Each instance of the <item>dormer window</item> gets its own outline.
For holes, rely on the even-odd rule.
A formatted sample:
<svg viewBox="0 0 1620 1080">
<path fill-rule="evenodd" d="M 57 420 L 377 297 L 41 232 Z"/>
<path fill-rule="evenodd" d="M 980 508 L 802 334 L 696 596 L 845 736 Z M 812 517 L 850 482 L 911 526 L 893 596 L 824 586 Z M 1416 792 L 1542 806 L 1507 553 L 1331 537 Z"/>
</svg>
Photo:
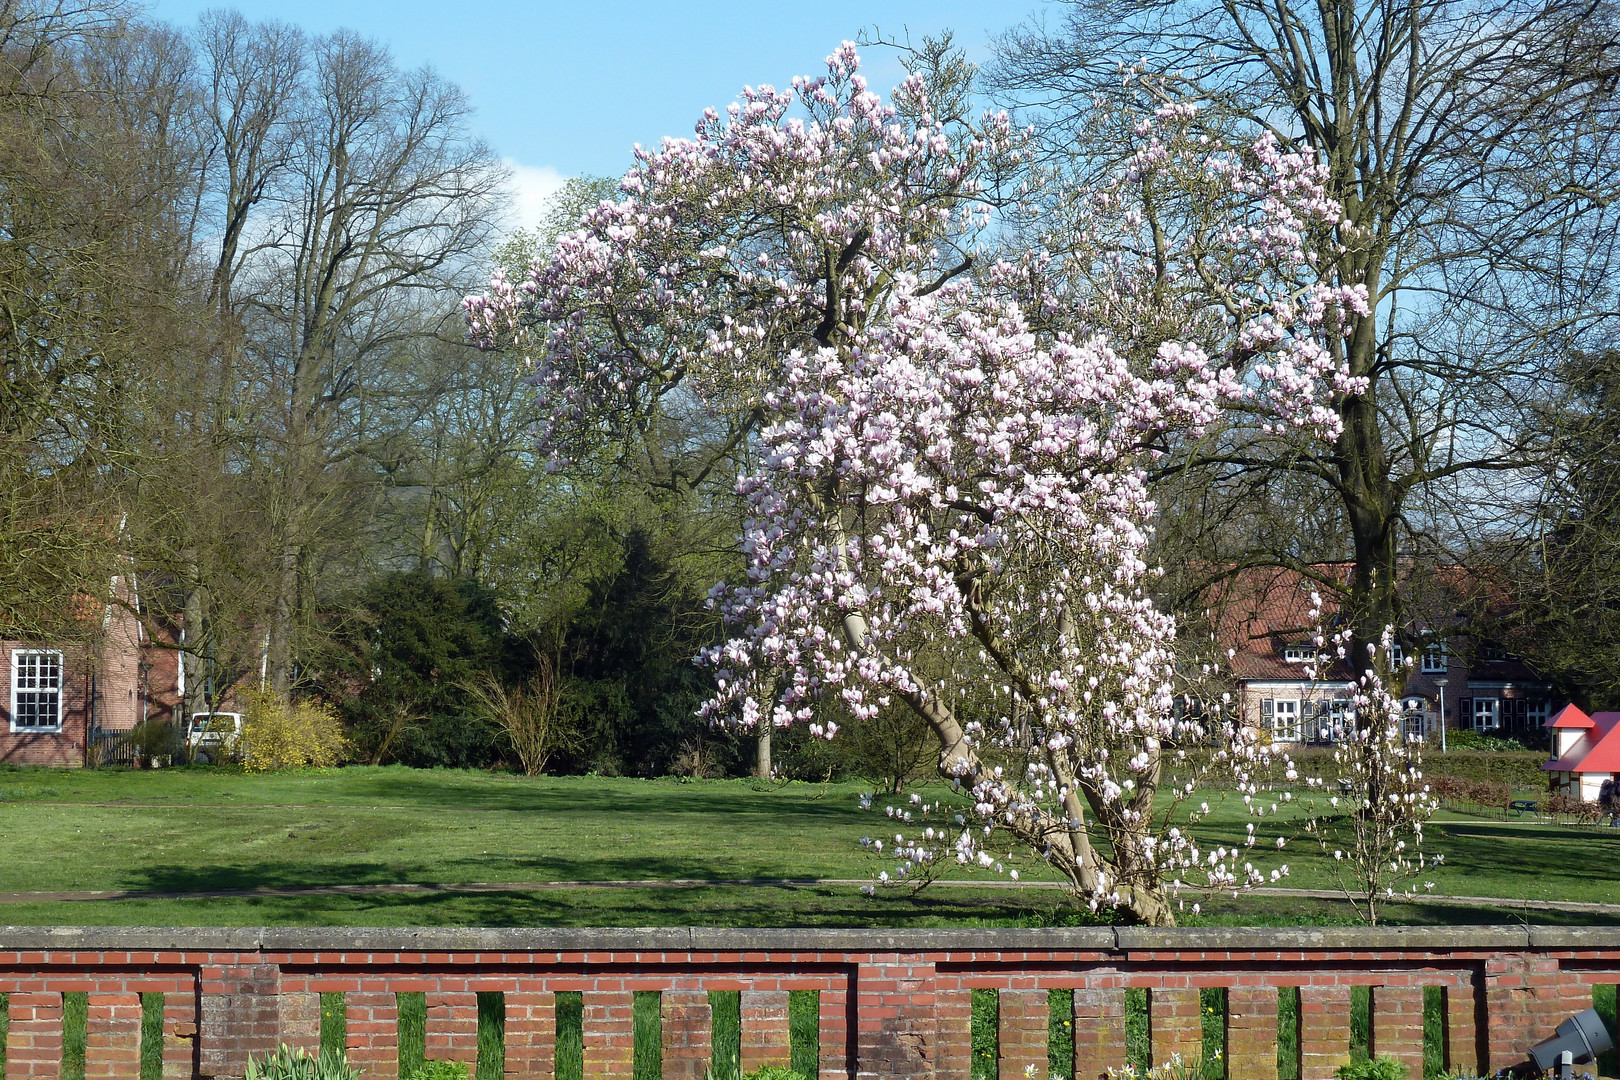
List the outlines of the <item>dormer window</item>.
<svg viewBox="0 0 1620 1080">
<path fill-rule="evenodd" d="M 1306 663 L 1314 659 L 1314 650 L 1308 645 L 1286 645 L 1283 651 L 1283 657 L 1286 662 L 1295 663 Z"/>
<path fill-rule="evenodd" d="M 1421 670 L 1426 673 L 1443 673 L 1447 671 L 1448 663 L 1448 652 L 1444 641 L 1437 641 L 1426 644 L 1423 648 L 1421 662 Z"/>
</svg>

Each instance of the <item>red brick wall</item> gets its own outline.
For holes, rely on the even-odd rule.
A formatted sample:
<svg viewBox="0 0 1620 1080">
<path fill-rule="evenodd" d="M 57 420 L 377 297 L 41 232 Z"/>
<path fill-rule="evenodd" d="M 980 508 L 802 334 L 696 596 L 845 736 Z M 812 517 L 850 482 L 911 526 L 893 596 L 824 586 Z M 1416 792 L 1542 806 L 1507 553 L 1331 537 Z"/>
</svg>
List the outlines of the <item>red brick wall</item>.
<svg viewBox="0 0 1620 1080">
<path fill-rule="evenodd" d="M 582 991 L 586 1077 L 619 1078 L 632 1074 L 634 992 L 660 992 L 664 1074 L 673 1080 L 701 1078 L 710 1053 L 708 990 L 742 990 L 746 1065 L 786 1061 L 788 992 L 813 989 L 821 994 L 820 1080 L 962 1080 L 967 1072 L 970 991 L 995 990 L 1000 998 L 1000 1074 L 1008 1080 L 1045 1074 L 1049 990 L 1074 990 L 1075 1076 L 1089 1079 L 1123 1062 L 1126 990 L 1148 990 L 1154 1058 L 1198 1056 L 1199 988 L 1226 988 L 1229 1078 L 1267 1080 L 1275 1075 L 1277 994 L 1282 987 L 1299 987 L 1301 1064 L 1306 1080 L 1329 1077 L 1348 1055 L 1351 988 L 1372 988 L 1374 1049 L 1418 1061 L 1424 987 L 1444 990 L 1448 1067 L 1495 1070 L 1515 1064 L 1563 1018 L 1590 1005 L 1593 985 L 1620 982 L 1620 928 L 1149 930 L 1118 928 L 893 932 L 783 930 L 312 930 L 9 928 L 0 930 L 0 993 L 10 993 L 7 1080 L 58 1077 L 64 992 L 89 992 L 86 1080 L 137 1080 L 141 993 L 164 993 L 164 1080 L 240 1076 L 248 1059 L 286 1043 L 312 1048 L 318 1043 L 318 993 L 345 993 L 350 1058 L 366 1080 L 392 1080 L 398 1062 L 397 992 L 427 994 L 429 1057 L 476 1060 L 478 991 L 506 993 L 508 1079 L 551 1080 L 555 1058 L 555 994 Z"/>
<path fill-rule="evenodd" d="M 85 742 L 89 718 L 93 666 L 87 651 L 82 647 L 40 645 L 8 640 L 0 642 L 0 762 L 19 765 L 82 766 L 85 762 Z M 50 649 L 63 655 L 62 730 L 54 733 L 11 732 L 13 652 Z"/>
</svg>

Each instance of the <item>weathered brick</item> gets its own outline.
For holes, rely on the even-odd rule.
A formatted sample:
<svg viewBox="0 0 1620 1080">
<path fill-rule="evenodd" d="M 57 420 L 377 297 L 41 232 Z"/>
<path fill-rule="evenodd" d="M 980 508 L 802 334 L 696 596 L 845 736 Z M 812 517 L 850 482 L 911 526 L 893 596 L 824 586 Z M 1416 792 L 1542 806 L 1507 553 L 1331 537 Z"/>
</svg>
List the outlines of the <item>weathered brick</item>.
<svg viewBox="0 0 1620 1080">
<path fill-rule="evenodd" d="M 1048 1032 L 1050 1011 L 1047 990 L 1009 989 L 999 992 L 998 1013 L 998 1080 L 1023 1080 L 1027 1075 L 1036 1080 L 1046 1080 L 1048 1072 Z"/>
<path fill-rule="evenodd" d="M 84 1074 L 86 1080 L 138 1080 L 140 1069 L 140 1046 L 142 1007 L 139 995 L 131 993 L 113 994 L 92 994 L 88 996 L 86 1020 Z"/>
<path fill-rule="evenodd" d="M 1125 1027 L 1125 989 L 1121 987 L 1083 987 L 1074 990 L 1073 1021 L 1075 1064 L 1075 1077 L 1079 1080 L 1096 1080 L 1107 1075 L 1110 1070 L 1123 1071 L 1127 1062 Z"/>
<path fill-rule="evenodd" d="M 661 995 L 660 1008 L 663 1073 L 666 1080 L 703 1080 L 712 1058 L 712 1012 L 706 990 L 666 990 Z"/>
<path fill-rule="evenodd" d="M 350 1064 L 360 1069 L 363 1080 L 395 1080 L 398 1075 L 398 1014 L 397 995 L 387 990 L 345 991 L 346 1049 Z M 444 1056 L 435 1054 L 430 1044 L 428 1057 Z"/>
<path fill-rule="evenodd" d="M 1226 1050 L 1228 1075 L 1246 1080 L 1277 1080 L 1277 1057 L 1278 994 L 1274 988 L 1266 986 L 1234 986 L 1227 989 L 1227 1009 Z"/>
<path fill-rule="evenodd" d="M 431 1059 L 475 1063 L 477 1059 L 478 1039 L 478 1008 L 476 992 L 431 990 L 425 993 L 425 1032 L 426 1056 Z"/>
<path fill-rule="evenodd" d="M 1301 986 L 1299 1011 L 1301 1066 L 1301 1080 L 1333 1080 L 1338 1068 L 1350 1061 L 1350 987 L 1340 985 L 1317 986 Z"/>
<path fill-rule="evenodd" d="M 555 1041 L 556 1035 L 555 992 L 506 991 L 504 1076 L 509 1080 L 552 1080 L 555 1063 Z"/>
<path fill-rule="evenodd" d="M 633 993 L 625 990 L 587 990 L 583 995 L 583 1028 L 584 1072 L 586 1080 L 618 1080 L 633 1076 L 634 1049 L 633 1044 Z"/>
<path fill-rule="evenodd" d="M 768 1065 L 786 1068 L 790 1064 L 789 992 L 781 990 L 743 990 L 741 994 L 741 1069 L 746 1074 Z"/>
<path fill-rule="evenodd" d="M 1202 1050 L 1202 1028 L 1199 991 L 1194 988 L 1152 988 L 1149 995 L 1152 1062 L 1156 1067 L 1178 1059 L 1189 1064 L 1200 1060 Z"/>
</svg>

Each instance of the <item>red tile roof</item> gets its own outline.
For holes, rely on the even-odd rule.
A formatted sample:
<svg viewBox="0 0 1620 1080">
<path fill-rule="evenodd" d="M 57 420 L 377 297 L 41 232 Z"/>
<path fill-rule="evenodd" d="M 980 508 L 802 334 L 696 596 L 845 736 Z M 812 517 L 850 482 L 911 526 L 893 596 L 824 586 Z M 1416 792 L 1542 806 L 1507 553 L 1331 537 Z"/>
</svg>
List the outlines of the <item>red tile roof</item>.
<svg viewBox="0 0 1620 1080">
<path fill-rule="evenodd" d="M 1551 718 L 1544 726 L 1549 728 L 1570 729 L 1589 729 L 1596 726 L 1592 718 L 1572 703 L 1567 705 Z"/>
<path fill-rule="evenodd" d="M 1581 773 L 1620 773 L 1620 712 L 1599 712 L 1591 715 L 1592 727 L 1576 743 L 1565 757 L 1545 763 L 1541 768 L 1545 771 Z"/>
</svg>

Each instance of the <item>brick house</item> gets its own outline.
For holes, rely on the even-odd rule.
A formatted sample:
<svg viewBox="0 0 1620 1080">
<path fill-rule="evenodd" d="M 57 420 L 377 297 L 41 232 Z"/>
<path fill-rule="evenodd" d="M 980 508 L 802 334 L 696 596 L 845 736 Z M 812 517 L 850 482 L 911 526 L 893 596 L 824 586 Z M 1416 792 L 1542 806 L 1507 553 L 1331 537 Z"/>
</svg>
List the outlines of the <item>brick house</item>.
<svg viewBox="0 0 1620 1080">
<path fill-rule="evenodd" d="M 172 719 L 183 692 L 177 651 L 153 639 L 133 609 L 138 602 L 128 577 L 114 577 L 109 594 L 119 602 L 108 602 L 81 595 L 76 601 L 77 615 L 87 630 L 84 640 L 70 643 L 0 639 L 0 709 L 4 710 L 4 724 L 0 728 L 0 763 L 75 767 L 85 765 L 96 738 L 129 731 L 144 719 Z"/>
<path fill-rule="evenodd" d="M 1329 594 L 1299 572 L 1278 568 L 1251 568 L 1240 572 L 1210 592 L 1209 616 L 1213 632 L 1237 682 L 1239 707 L 1245 720 L 1284 741 L 1327 742 L 1341 735 L 1348 725 L 1355 677 L 1348 663 L 1339 662 L 1311 677 L 1305 672 L 1315 654 L 1311 593 L 1322 595 L 1321 620 L 1331 629 L 1334 615 Z M 1448 730 L 1464 729 L 1506 736 L 1530 735 L 1544 728 L 1553 709 L 1567 700 L 1531 667 L 1490 642 L 1478 640 L 1463 632 L 1464 621 L 1455 611 L 1444 611 L 1406 627 L 1404 639 L 1416 651 L 1402 695 L 1409 734 L 1438 737 L 1442 720 Z M 1348 580 L 1348 566 L 1318 568 Z"/>
</svg>

